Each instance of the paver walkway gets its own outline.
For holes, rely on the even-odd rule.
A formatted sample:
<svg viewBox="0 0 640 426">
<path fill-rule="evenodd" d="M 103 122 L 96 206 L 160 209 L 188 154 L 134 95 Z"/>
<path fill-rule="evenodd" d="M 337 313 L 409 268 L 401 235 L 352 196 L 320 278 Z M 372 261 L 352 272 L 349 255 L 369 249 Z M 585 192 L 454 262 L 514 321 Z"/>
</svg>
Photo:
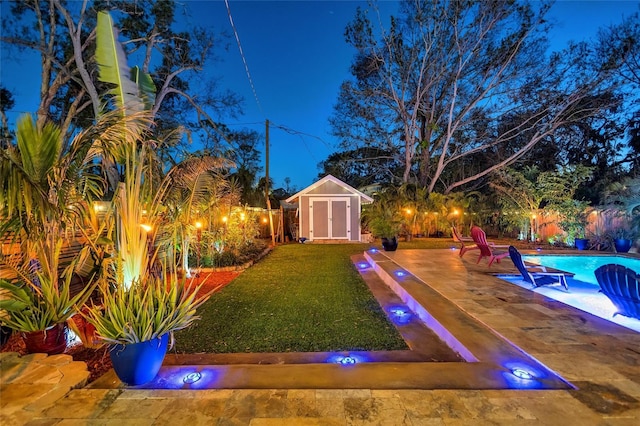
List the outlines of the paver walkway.
<svg viewBox="0 0 640 426">
<path fill-rule="evenodd" d="M 448 250 L 400 250 L 386 255 L 401 267 L 411 272 L 466 312 L 531 355 L 575 386 L 576 390 L 520 390 L 380 389 L 374 386 L 366 389 L 236 389 L 202 390 L 113 389 L 77 388 L 86 382 L 86 367 L 63 356 L 30 355 L 21 358 L 10 354 L 0 354 L 0 425 L 146 424 L 293 425 L 466 425 L 470 424 L 633 425 L 640 425 L 640 334 L 628 330 L 495 278 L 488 272 L 515 271 L 508 258 L 488 270 L 485 264 L 475 265 L 475 257 L 467 255 L 461 260 L 456 253 Z"/>
</svg>

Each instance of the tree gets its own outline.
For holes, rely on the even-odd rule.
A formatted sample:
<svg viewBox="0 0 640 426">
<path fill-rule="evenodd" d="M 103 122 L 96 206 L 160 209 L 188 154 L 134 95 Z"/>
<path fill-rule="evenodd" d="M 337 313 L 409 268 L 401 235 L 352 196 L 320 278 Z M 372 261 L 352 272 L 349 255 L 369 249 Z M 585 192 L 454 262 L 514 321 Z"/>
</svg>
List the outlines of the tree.
<svg viewBox="0 0 640 426">
<path fill-rule="evenodd" d="M 493 173 L 490 185 L 498 194 L 498 202 L 502 215 L 501 220 L 507 228 L 517 227 L 522 236 L 531 235 L 531 239 L 535 240 L 537 231 L 536 226 L 542 220 L 545 197 L 545 192 L 540 183 L 545 173 L 555 173 L 541 171 L 535 166 L 526 166 L 518 170 L 512 167 L 497 170 Z"/>
<path fill-rule="evenodd" d="M 353 150 L 331 153 L 329 157 L 318 165 L 321 171 L 319 178 L 329 174 L 349 184 L 355 188 L 360 188 L 374 184 L 389 184 L 394 182 L 398 169 L 402 167 L 402 162 L 397 160 L 392 153 L 377 147 L 368 147 L 367 146 Z"/>
<path fill-rule="evenodd" d="M 178 123 L 199 127 L 201 120 L 212 123 L 211 130 L 216 128 L 214 117 L 238 112 L 239 100 L 236 95 L 220 90 L 213 77 L 206 81 L 207 92 L 194 97 L 189 82 L 194 76 L 203 76 L 209 61 L 215 60 L 214 51 L 221 44 L 210 29 L 192 28 L 187 32 L 178 32 L 173 29 L 176 21 L 174 1 L 143 0 L 134 2 L 124 1 L 101 1 L 65 2 L 61 0 L 27 0 L 11 3 L 11 13 L 3 18 L 2 43 L 17 53 L 25 50 L 38 52 L 41 58 L 42 78 L 40 89 L 40 101 L 37 112 L 37 124 L 39 128 L 49 119 L 61 124 L 61 135 L 71 135 L 77 128 L 85 128 L 96 121 L 103 107 L 105 86 L 94 79 L 97 65 L 94 61 L 96 13 L 100 10 L 108 10 L 120 19 L 115 22 L 128 39 L 126 54 L 141 57 L 141 71 L 152 76 L 154 85 L 158 88 L 151 112 L 159 132 L 176 128 Z M 191 113 L 198 117 L 196 121 L 185 119 Z"/>
<path fill-rule="evenodd" d="M 257 148 L 262 142 L 263 136 L 255 131 L 244 129 L 239 131 L 229 132 L 228 137 L 230 148 L 225 156 L 234 162 L 236 166 L 230 176 L 230 178 L 236 181 L 242 192 L 241 199 L 241 203 L 253 206 L 263 205 L 265 201 L 264 195 L 264 191 L 261 192 L 255 187 L 258 174 L 262 170 L 260 152 Z"/>
<path fill-rule="evenodd" d="M 480 178 L 519 159 L 538 143 L 549 138 L 561 127 L 594 114 L 609 107 L 605 97 L 593 97 L 615 87 L 619 80 L 611 78 L 611 70 L 601 66 L 587 44 L 572 44 L 569 49 L 546 58 L 547 2 L 538 3 L 535 9 L 529 2 L 424 0 L 402 2 L 400 18 L 392 17 L 388 28 L 381 28 L 377 38 L 371 21 L 360 8 L 345 32 L 346 39 L 357 51 L 351 70 L 354 80 L 343 83 L 332 124 L 335 134 L 342 138 L 343 146 L 355 147 L 366 146 L 393 146 L 395 154 L 403 156 L 404 167 L 401 179 L 405 182 L 416 182 L 432 191 L 439 188 L 446 193 Z M 485 163 L 466 165 L 463 174 L 450 173 L 479 153 L 485 153 Z"/>
<path fill-rule="evenodd" d="M 12 93 L 4 87 L 0 86 L 0 116 L 1 120 L 0 135 L 0 148 L 4 149 L 8 147 L 13 137 L 11 131 L 9 130 L 7 117 L 6 113 L 14 107 L 15 103 Z"/>
<path fill-rule="evenodd" d="M 172 253 L 174 246 L 174 242 L 178 242 L 181 250 L 182 267 L 187 277 L 191 277 L 188 259 L 193 236 L 198 232 L 196 222 L 200 221 L 200 227 L 205 218 L 210 217 L 212 212 L 218 213 L 229 197 L 232 196 L 229 182 L 221 171 L 230 168 L 233 164 L 215 157 L 192 157 L 182 162 L 169 170 L 158 187 L 161 195 L 158 199 L 163 206 L 162 219 L 158 224 L 163 230 L 165 238 L 160 238 L 158 248 L 166 253 Z"/>
<path fill-rule="evenodd" d="M 78 133 L 72 140 L 63 142 L 60 137 L 61 129 L 50 121 L 38 129 L 32 115 L 22 115 L 17 123 L 16 142 L 0 150 L 0 215 L 3 219 L 0 229 L 0 239 L 19 242 L 21 256 L 0 256 L 3 265 L 17 274 L 18 280 L 41 298 L 46 299 L 43 315 L 71 315 L 74 303 L 81 302 L 81 297 L 69 302 L 69 288 L 72 278 L 72 273 L 79 272 L 90 280 L 100 265 L 101 251 L 95 250 L 91 255 L 86 241 L 84 247 L 69 266 L 62 264 L 60 259 L 64 243 L 78 239 L 78 230 L 83 229 L 89 220 L 93 208 L 91 201 L 102 196 L 104 188 L 94 166 L 99 151 L 94 148 L 94 140 L 104 136 L 104 127 L 99 124 L 86 131 Z M 66 299 L 67 307 L 56 303 Z M 89 285 L 82 291 L 93 291 Z"/>
<path fill-rule="evenodd" d="M 627 153 L 621 162 L 626 163 L 631 171 L 637 175 L 640 168 L 640 97 L 638 93 L 640 86 L 640 12 L 636 12 L 619 23 L 606 28 L 600 29 L 598 33 L 598 41 L 596 47 L 598 54 L 606 58 L 606 66 L 613 69 L 625 85 L 624 100 L 622 115 L 626 115 L 626 120 L 619 121 L 627 124 L 628 136 Z"/>
</svg>

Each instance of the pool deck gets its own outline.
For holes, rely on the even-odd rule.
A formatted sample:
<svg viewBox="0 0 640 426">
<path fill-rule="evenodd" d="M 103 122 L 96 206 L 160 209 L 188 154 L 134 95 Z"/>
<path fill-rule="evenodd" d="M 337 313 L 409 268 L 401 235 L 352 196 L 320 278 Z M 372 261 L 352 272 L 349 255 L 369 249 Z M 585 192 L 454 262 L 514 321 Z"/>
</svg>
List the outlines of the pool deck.
<svg viewBox="0 0 640 426">
<path fill-rule="evenodd" d="M 369 255 L 374 275 L 366 268 L 361 272 L 368 282 L 383 279 L 400 268 L 411 274 L 393 280 L 396 284 L 409 281 L 410 293 L 415 301 L 428 296 L 426 309 L 450 336 L 451 344 L 478 362 L 424 365 L 419 359 L 395 359 L 348 371 L 351 376 L 341 388 L 331 388 L 331 378 L 344 377 L 344 367 L 334 365 L 292 364 L 275 356 L 272 365 L 228 366 L 229 371 L 254 372 L 256 377 L 239 379 L 239 384 L 259 380 L 261 385 L 242 388 L 230 385 L 226 389 L 184 390 L 125 388 L 107 376 L 86 388 L 86 365 L 72 361 L 65 355 L 47 357 L 40 354 L 18 357 L 13 354 L 0 354 L 0 423 L 4 425 L 23 424 L 142 424 L 299 425 L 438 425 L 461 424 L 638 425 L 640 420 L 640 334 L 493 277 L 493 273 L 515 273 L 515 268 L 508 258 L 488 269 L 484 260 L 477 266 L 475 252 L 469 252 L 462 259 L 452 250 L 399 250 L 395 252 Z M 539 390 L 500 389 L 505 383 L 496 383 L 495 365 L 504 363 L 495 347 L 506 344 L 503 350 L 541 363 L 546 369 L 562 377 L 562 388 Z M 438 312 L 452 309 L 457 313 L 450 325 Z M 456 322 L 477 329 L 456 329 Z M 489 366 L 485 374 L 477 368 L 483 363 Z M 425 374 L 420 368 L 434 368 L 434 372 Z M 296 386 L 281 388 L 286 381 Z M 290 377 L 304 377 L 303 383 Z M 434 374 L 437 380 L 423 377 Z"/>
</svg>

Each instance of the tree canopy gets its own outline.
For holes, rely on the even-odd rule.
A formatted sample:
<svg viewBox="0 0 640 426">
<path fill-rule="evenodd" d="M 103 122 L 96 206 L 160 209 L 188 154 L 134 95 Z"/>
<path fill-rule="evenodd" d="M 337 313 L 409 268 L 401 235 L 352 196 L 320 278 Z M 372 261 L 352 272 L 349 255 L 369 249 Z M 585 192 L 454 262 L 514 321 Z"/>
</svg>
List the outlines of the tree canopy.
<svg viewBox="0 0 640 426">
<path fill-rule="evenodd" d="M 70 2 L 59 0 L 26 0 L 11 3 L 11 13 L 3 17 L 2 43 L 16 55 L 25 50 L 38 51 L 42 68 L 37 123 L 40 128 L 48 119 L 60 124 L 63 136 L 71 134 L 94 123 L 104 107 L 102 96 L 108 83 L 96 81 L 97 65 L 94 57 L 97 13 L 102 10 L 109 11 L 124 38 L 125 54 L 139 64 L 140 75 L 149 74 L 157 90 L 153 103 L 150 107 L 158 134 L 180 127 L 189 131 L 216 131 L 220 117 L 233 116 L 239 112 L 240 100 L 238 96 L 221 88 L 210 66 L 218 59 L 215 52 L 225 46 L 225 41 L 213 29 L 196 27 L 182 28 L 176 22 L 176 1 L 143 0 L 134 2 L 122 1 L 87 0 Z M 193 81 L 196 76 L 203 81 L 202 87 L 193 87 Z M 211 125 L 203 128 L 200 122 L 207 122 Z M 182 141 L 173 139 L 174 144 Z"/>
<path fill-rule="evenodd" d="M 561 130 L 587 122 L 620 107 L 623 100 L 618 91 L 624 83 L 613 55 L 604 55 L 593 46 L 586 43 L 571 43 L 564 51 L 547 54 L 548 44 L 546 37 L 550 24 L 547 18 L 550 2 L 534 2 L 420 0 L 402 2 L 398 16 L 392 16 L 386 27 L 360 9 L 345 31 L 345 40 L 357 50 L 351 69 L 352 78 L 342 84 L 335 113 L 330 120 L 334 134 L 340 138 L 342 150 L 353 150 L 373 147 L 387 151 L 403 165 L 399 180 L 446 193 L 465 187 L 497 170 L 520 160 L 538 144 L 543 142 L 553 145 Z"/>
</svg>

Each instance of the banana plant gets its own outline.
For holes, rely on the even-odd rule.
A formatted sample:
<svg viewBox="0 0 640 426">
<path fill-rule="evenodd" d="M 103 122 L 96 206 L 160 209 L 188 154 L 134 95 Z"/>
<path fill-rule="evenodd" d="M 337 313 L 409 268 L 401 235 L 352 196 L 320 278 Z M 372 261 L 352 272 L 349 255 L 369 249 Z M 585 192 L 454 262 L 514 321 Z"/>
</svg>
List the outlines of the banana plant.
<svg viewBox="0 0 640 426">
<path fill-rule="evenodd" d="M 160 232 L 160 226 L 182 225 L 164 230 L 163 234 L 173 234 L 176 241 L 180 241 L 183 252 L 183 268 L 188 271 L 188 256 L 189 234 L 193 234 L 192 211 L 197 210 L 208 200 L 216 199 L 225 180 L 220 178 L 219 171 L 233 167 L 231 162 L 212 157 L 191 158 L 174 167 L 163 177 L 156 172 L 158 162 L 151 142 L 141 134 L 139 139 L 113 146 L 114 160 L 123 165 L 123 179 L 118 179 L 115 201 L 115 209 L 118 219 L 116 238 L 124 284 L 127 288 L 134 282 L 139 282 L 155 261 L 160 249 L 166 249 L 170 244 L 156 243 L 156 237 Z M 113 108 L 125 116 L 145 115 L 150 119 L 156 91 L 152 78 L 137 67 L 130 69 L 116 29 L 109 13 L 99 11 L 96 32 L 96 60 L 99 66 L 99 80 L 111 85 L 107 94 Z M 161 221 L 161 217 L 175 219 L 168 223 Z"/>
<path fill-rule="evenodd" d="M 155 101 L 156 89 L 151 77 L 146 73 L 142 72 L 138 67 L 129 68 L 125 51 L 118 39 L 118 32 L 109 13 L 101 10 L 98 14 L 96 32 L 96 51 L 95 55 L 99 68 L 99 81 L 110 84 L 111 88 L 107 93 L 111 98 L 115 108 L 126 114 L 146 111 L 150 111 Z"/>
<path fill-rule="evenodd" d="M 112 171 L 110 180 L 115 190 L 114 203 L 118 221 L 116 228 L 116 243 L 124 287 L 128 287 L 135 281 L 139 281 L 149 267 L 152 242 L 157 229 L 151 203 L 153 199 L 152 188 L 153 178 L 149 175 L 153 169 L 153 150 L 150 142 L 144 138 L 144 128 L 135 137 L 118 139 L 118 134 L 113 134 L 115 140 L 107 141 L 110 147 L 104 151 L 113 155 L 108 170 L 115 171 L 115 163 L 123 164 L 123 179 L 114 177 Z M 118 39 L 118 32 L 109 13 L 102 11 L 98 13 L 96 31 L 96 59 L 99 69 L 99 81 L 109 84 L 110 88 L 106 94 L 113 109 L 124 117 L 134 117 L 139 116 L 141 120 L 151 120 L 151 107 L 155 99 L 155 87 L 150 76 L 141 72 L 138 68 L 130 69 L 127 63 L 126 53 Z M 123 136 L 127 132 L 123 129 Z"/>
</svg>

